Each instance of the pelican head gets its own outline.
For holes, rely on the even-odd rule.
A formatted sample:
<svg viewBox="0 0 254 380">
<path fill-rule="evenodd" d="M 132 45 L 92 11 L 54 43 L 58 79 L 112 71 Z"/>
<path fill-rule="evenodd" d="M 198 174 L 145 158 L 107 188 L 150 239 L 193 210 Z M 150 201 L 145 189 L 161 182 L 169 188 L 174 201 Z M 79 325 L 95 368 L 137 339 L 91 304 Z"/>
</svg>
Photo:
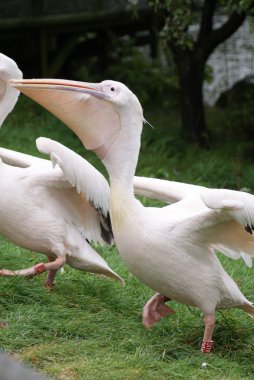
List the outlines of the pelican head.
<svg viewBox="0 0 254 380">
<path fill-rule="evenodd" d="M 142 108 L 136 96 L 122 83 L 110 80 L 106 80 L 100 83 L 92 83 L 52 79 L 36 79 L 32 80 L 11 80 L 9 84 L 40 104 L 47 109 L 74 131 L 83 143 L 86 149 L 95 151 L 102 159 L 108 149 L 114 142 L 119 132 L 129 124 L 129 119 L 135 118 L 141 120 L 141 129 L 143 117 Z"/>
<path fill-rule="evenodd" d="M 22 73 L 14 61 L 8 57 L 1 53 L 0 54 L 0 127 L 7 116 L 12 110 L 16 103 L 19 95 L 19 91 L 9 85 L 9 80 L 12 78 L 18 79 L 22 79 Z"/>
</svg>

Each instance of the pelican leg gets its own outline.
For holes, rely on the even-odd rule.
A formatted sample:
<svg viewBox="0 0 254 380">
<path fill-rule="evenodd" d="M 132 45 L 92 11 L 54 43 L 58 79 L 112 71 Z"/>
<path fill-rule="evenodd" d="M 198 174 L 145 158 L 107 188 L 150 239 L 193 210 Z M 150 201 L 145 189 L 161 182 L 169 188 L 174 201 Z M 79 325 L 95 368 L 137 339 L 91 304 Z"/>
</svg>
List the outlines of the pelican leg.
<svg viewBox="0 0 254 380">
<path fill-rule="evenodd" d="M 58 269 L 50 269 L 49 268 L 47 277 L 44 283 L 44 285 L 48 290 L 52 290 L 55 286 L 55 284 L 54 280 Z M 48 262 L 52 262 L 55 260 L 49 256 L 47 256 Z"/>
<path fill-rule="evenodd" d="M 40 274 L 46 271 L 56 270 L 60 268 L 64 265 L 66 261 L 66 257 L 57 257 L 54 261 L 46 263 L 47 264 L 41 263 L 35 265 L 35 266 L 28 268 L 14 271 L 6 269 L 4 269 L 0 270 L 0 276 L 21 276 L 28 277 L 30 278 Z"/>
<path fill-rule="evenodd" d="M 205 315 L 204 318 L 205 329 L 202 343 L 201 348 L 201 352 L 206 353 L 210 353 L 212 350 L 213 346 L 213 342 L 212 337 L 215 325 L 215 316 L 213 315 Z"/>
<path fill-rule="evenodd" d="M 169 301 L 170 299 L 158 293 L 148 300 L 143 309 L 142 318 L 143 323 L 147 329 L 151 329 L 151 327 L 155 324 L 163 317 L 169 314 L 174 314 L 175 312 L 174 310 L 165 305 L 165 302 Z"/>
</svg>

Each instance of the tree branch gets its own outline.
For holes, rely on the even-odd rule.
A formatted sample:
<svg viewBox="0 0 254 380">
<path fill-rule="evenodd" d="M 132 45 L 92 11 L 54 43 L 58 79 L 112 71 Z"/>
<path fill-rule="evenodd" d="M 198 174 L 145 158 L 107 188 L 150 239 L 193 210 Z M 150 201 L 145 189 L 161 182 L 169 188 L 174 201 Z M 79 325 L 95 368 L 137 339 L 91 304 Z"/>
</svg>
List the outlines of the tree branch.
<svg viewBox="0 0 254 380">
<path fill-rule="evenodd" d="M 241 26 L 245 19 L 247 14 L 244 12 L 239 13 L 235 11 L 234 11 L 225 23 L 220 27 L 219 28 L 212 31 L 210 33 L 204 41 L 204 61 L 206 61 L 209 56 L 217 46 L 223 42 L 233 34 L 234 34 L 237 29 Z"/>
<path fill-rule="evenodd" d="M 105 28 L 107 26 L 118 26 L 134 24 L 132 25 L 140 24 L 149 25 L 153 14 L 152 10 L 148 8 L 146 9 L 143 8 L 139 10 L 139 18 L 134 20 L 132 11 L 108 11 L 88 12 L 72 13 L 52 15 L 45 15 L 37 17 L 0 19 L 0 31 L 3 32 L 8 30 L 13 31 L 33 30 L 34 29 L 46 28 L 48 32 L 49 28 L 55 29 L 70 26 L 82 26 L 83 30 L 93 30 Z"/>
<path fill-rule="evenodd" d="M 205 0 L 203 5 L 201 18 L 200 29 L 198 35 L 197 42 L 198 44 L 202 42 L 212 30 L 213 24 L 213 16 L 215 11 L 217 0 Z"/>
</svg>

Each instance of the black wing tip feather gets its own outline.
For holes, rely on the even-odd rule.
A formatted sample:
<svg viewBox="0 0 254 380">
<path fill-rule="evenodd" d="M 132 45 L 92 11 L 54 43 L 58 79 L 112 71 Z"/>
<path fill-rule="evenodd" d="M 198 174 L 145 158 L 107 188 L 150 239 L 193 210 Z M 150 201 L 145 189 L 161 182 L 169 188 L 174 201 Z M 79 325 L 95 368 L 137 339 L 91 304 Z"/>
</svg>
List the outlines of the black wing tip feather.
<svg viewBox="0 0 254 380">
<path fill-rule="evenodd" d="M 252 224 L 251 227 L 248 223 L 245 227 L 245 229 L 248 233 L 253 234 L 252 230 L 253 231 L 254 230 L 254 226 Z"/>
<path fill-rule="evenodd" d="M 100 220 L 101 236 L 105 242 L 106 243 L 110 245 L 112 245 L 114 241 L 114 237 L 113 234 L 111 221 L 109 213 L 109 211 L 106 216 L 105 216 L 101 207 L 96 207 L 93 202 L 90 198 L 89 202 L 92 207 L 95 208 L 99 215 Z"/>
<path fill-rule="evenodd" d="M 112 228 L 111 221 L 109 213 L 106 215 L 108 216 L 100 215 L 100 220 L 101 236 L 105 242 L 112 246 L 114 239 Z"/>
</svg>

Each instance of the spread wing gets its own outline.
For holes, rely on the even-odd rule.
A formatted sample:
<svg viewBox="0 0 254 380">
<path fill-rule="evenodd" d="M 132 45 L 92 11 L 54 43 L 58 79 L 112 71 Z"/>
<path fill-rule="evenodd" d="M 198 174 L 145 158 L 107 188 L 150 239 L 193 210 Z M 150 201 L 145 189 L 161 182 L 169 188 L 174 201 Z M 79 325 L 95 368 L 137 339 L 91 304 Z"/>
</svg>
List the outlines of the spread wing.
<svg viewBox="0 0 254 380">
<path fill-rule="evenodd" d="M 200 244 L 205 244 L 217 250 L 234 259 L 242 257 L 248 266 L 252 266 L 252 261 L 251 257 L 254 256 L 254 237 L 253 233 L 254 225 L 254 196 L 247 193 L 237 191 L 220 189 L 206 189 L 200 193 L 200 197 L 203 203 L 203 207 L 199 210 L 190 215 L 181 222 L 179 226 L 183 229 L 188 237 L 200 242 Z"/>
<path fill-rule="evenodd" d="M 47 138 L 41 137 L 36 140 L 37 149 L 41 152 L 49 155 L 54 166 L 57 164 L 61 169 L 65 177 L 73 187 L 75 187 L 78 193 L 82 193 L 91 204 L 105 216 L 108 216 L 109 206 L 109 196 L 110 192 L 108 183 L 102 174 L 83 158 L 68 148 L 57 142 Z"/>
<path fill-rule="evenodd" d="M 36 167 L 47 168 L 51 169 L 51 164 L 49 160 L 42 159 L 38 157 L 33 156 L 18 152 L 4 148 L 0 148 L 0 157 L 4 163 L 8 164 L 9 165 L 18 167 L 23 168 L 27 168 L 36 165 Z"/>
<path fill-rule="evenodd" d="M 25 169 L 24 171 L 20 172 L 19 177 L 20 180 L 32 181 L 32 185 L 41 185 L 52 186 L 58 188 L 70 188 L 71 186 L 69 182 L 64 178 L 61 168 L 56 168 L 56 170 L 52 170 L 52 165 L 51 161 L 19 152 L 11 150 L 4 148 L 0 148 L 0 158 L 2 162 L 10 166 Z"/>
<path fill-rule="evenodd" d="M 53 166 L 58 165 L 63 173 L 64 178 L 68 181 L 71 186 L 75 187 L 76 191 L 88 201 L 92 207 L 96 209 L 99 215 L 99 224 L 103 240 L 111 245 L 113 241 L 113 236 L 109 212 L 109 201 L 110 191 L 108 183 L 102 174 L 83 158 L 68 148 L 57 142 L 47 138 L 41 137 L 36 140 L 37 149 L 41 152 L 49 155 L 53 164 Z"/>
<path fill-rule="evenodd" d="M 200 186 L 191 185 L 172 181 L 141 177 L 134 177 L 134 188 L 136 194 L 143 195 L 150 198 L 162 200 L 171 203 L 175 203 L 176 210 L 172 209 L 172 206 L 165 207 L 164 210 L 170 213 L 181 210 L 182 214 L 186 212 L 186 217 L 181 220 L 179 233 L 183 236 L 182 227 L 189 239 L 192 235 L 197 239 L 215 249 L 234 259 L 238 259 L 242 257 L 248 266 L 252 266 L 252 260 L 251 256 L 254 256 L 254 238 L 252 232 L 254 228 L 254 196 L 250 194 L 231 190 L 217 189 L 210 189 Z"/>
<path fill-rule="evenodd" d="M 136 194 L 145 196 L 149 198 L 161 200 L 166 202 L 173 203 L 177 202 L 188 196 L 195 194 L 198 194 L 205 189 L 205 187 L 193 185 L 177 182 L 153 178 L 141 177 L 135 176 L 133 182 L 135 195 Z"/>
</svg>

